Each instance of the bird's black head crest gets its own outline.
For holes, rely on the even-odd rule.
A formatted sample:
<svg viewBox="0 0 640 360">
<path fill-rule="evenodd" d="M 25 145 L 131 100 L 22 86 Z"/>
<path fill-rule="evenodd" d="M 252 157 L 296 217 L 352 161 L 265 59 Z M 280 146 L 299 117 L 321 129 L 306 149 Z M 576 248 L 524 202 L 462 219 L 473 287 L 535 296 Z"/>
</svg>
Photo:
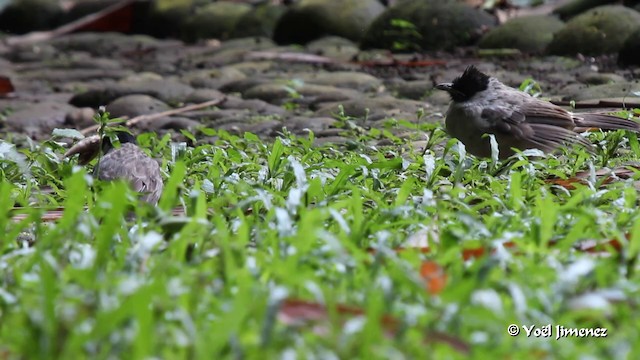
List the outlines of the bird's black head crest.
<svg viewBox="0 0 640 360">
<path fill-rule="evenodd" d="M 468 100 L 477 93 L 487 89 L 488 87 L 490 77 L 478 70 L 475 66 L 471 65 L 465 69 L 462 75 L 453 80 L 450 93 L 452 100 L 459 102 Z"/>
<path fill-rule="evenodd" d="M 116 131 L 116 135 L 120 144 L 128 143 L 137 144 L 136 137 L 130 133 L 126 131 Z M 106 154 L 110 150 L 114 148 L 114 147 L 109 136 L 105 135 L 102 140 L 102 151 Z"/>
</svg>

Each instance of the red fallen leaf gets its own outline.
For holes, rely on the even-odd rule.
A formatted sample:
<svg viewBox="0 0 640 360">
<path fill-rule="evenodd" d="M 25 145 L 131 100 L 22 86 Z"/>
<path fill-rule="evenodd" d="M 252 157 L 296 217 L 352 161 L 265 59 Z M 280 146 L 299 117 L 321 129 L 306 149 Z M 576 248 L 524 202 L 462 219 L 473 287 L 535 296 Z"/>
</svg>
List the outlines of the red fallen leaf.
<svg viewBox="0 0 640 360">
<path fill-rule="evenodd" d="M 134 2 L 130 1 L 124 1 L 116 6 L 108 7 L 109 11 L 103 11 L 84 17 L 89 21 L 79 24 L 74 30 L 74 32 L 82 31 L 105 32 L 117 32 L 128 33 L 132 31 L 134 15 Z"/>
<path fill-rule="evenodd" d="M 546 179 L 545 181 L 546 183 L 560 186 L 568 190 L 575 190 L 576 188 L 574 184 L 578 183 L 582 184 L 586 184 L 584 180 L 579 178 L 571 178 L 565 179 L 556 178 L 552 179 Z"/>
<path fill-rule="evenodd" d="M 507 242 L 502 243 L 503 247 L 508 248 L 515 248 L 516 246 L 516 244 L 515 243 L 511 241 L 507 241 Z"/>
<path fill-rule="evenodd" d="M 16 354 L 15 354 L 11 352 L 7 349 L 0 349 L 0 360 L 4 360 L 13 359 L 17 358 Z"/>
<path fill-rule="evenodd" d="M 594 253 L 607 252 L 610 248 L 618 251 L 622 250 L 623 245 L 618 239 L 611 239 L 603 242 L 599 242 L 595 240 L 586 240 L 578 242 L 574 247 L 577 250 L 589 253 Z M 495 253 L 495 249 L 488 250 L 486 247 L 474 247 L 472 248 L 466 248 L 462 250 L 462 256 L 463 260 L 467 260 L 479 258 L 486 255 Z M 430 249 L 426 247 L 424 248 L 399 248 L 394 250 L 398 253 L 409 250 L 418 251 L 425 253 L 429 253 Z M 503 247 L 509 249 L 516 249 L 516 244 L 510 241 L 503 243 Z M 371 254 L 375 254 L 376 250 L 372 248 L 367 248 L 367 252 Z M 556 242 L 551 241 L 548 246 L 554 246 Z M 630 237 L 627 233 L 626 238 Z M 421 275 L 423 270 L 421 266 Z"/>
<path fill-rule="evenodd" d="M 568 190 L 575 190 L 576 188 L 574 184 L 580 184 L 585 185 L 588 183 L 584 178 L 576 177 L 565 179 L 549 179 L 545 180 L 545 182 L 563 187 Z M 601 185 L 606 185 L 611 183 L 615 181 L 615 178 L 611 177 L 612 176 L 607 176 L 601 183 Z"/>
<path fill-rule="evenodd" d="M 407 248 L 403 247 L 399 247 L 394 249 L 393 250 L 393 251 L 399 254 L 405 251 L 416 251 L 422 253 L 430 253 L 430 248 L 428 247 L 411 247 Z M 367 253 L 372 254 L 378 253 L 376 249 L 371 247 L 367 247 L 369 248 L 366 248 Z"/>
<path fill-rule="evenodd" d="M 436 263 L 432 261 L 424 261 L 420 267 L 420 275 L 425 281 L 426 290 L 431 294 L 436 294 L 442 291 L 446 283 L 446 275 L 441 267 Z M 415 247 L 405 248 L 401 247 L 393 250 L 398 254 L 407 251 L 416 251 L 422 253 L 430 253 L 430 247 Z M 370 254 L 375 254 L 376 250 L 370 247 L 365 250 Z"/>
<path fill-rule="evenodd" d="M 629 179 L 638 173 L 639 169 L 637 165 L 632 164 L 620 167 L 610 170 L 612 169 L 599 169 L 595 174 L 597 178 L 604 178 L 602 181 L 602 185 L 610 184 L 616 180 L 616 178 L 623 179 Z M 584 171 L 576 173 L 575 177 L 566 179 L 554 178 L 546 179 L 545 182 L 548 183 L 561 186 L 568 190 L 574 190 L 577 183 L 582 184 L 587 184 L 586 179 L 590 176 L 589 172 Z"/>
<path fill-rule="evenodd" d="M 604 241 L 588 240 L 584 240 L 577 243 L 574 247 L 577 250 L 588 253 L 608 253 L 611 248 L 617 251 L 621 251 L 624 245 L 617 239 L 610 239 Z M 629 239 L 629 234 L 625 236 Z"/>
<path fill-rule="evenodd" d="M 487 252 L 484 247 L 478 247 L 474 248 L 467 248 L 462 250 L 462 256 L 465 261 L 474 258 L 478 258 L 484 256 Z M 509 241 L 502 244 L 502 246 L 508 249 L 512 249 L 516 248 L 515 243 Z M 495 249 L 492 249 L 488 252 L 491 254 L 495 253 Z"/>
<path fill-rule="evenodd" d="M 445 61 L 437 60 L 420 60 L 418 61 L 396 61 L 396 65 L 398 66 L 409 67 L 428 67 L 440 65 L 445 65 L 446 63 Z"/>
<path fill-rule="evenodd" d="M 477 258 L 481 257 L 485 255 L 485 249 L 481 247 L 477 248 L 473 248 L 463 249 L 462 254 L 462 256 L 465 261 L 473 258 Z"/>
<path fill-rule="evenodd" d="M 388 59 L 384 60 L 358 61 L 353 62 L 356 64 L 366 67 L 409 67 L 413 68 L 422 67 L 429 67 L 434 66 L 445 65 L 447 61 L 437 60 L 414 60 L 406 61 L 394 59 Z"/>
<path fill-rule="evenodd" d="M 299 299 L 286 299 L 281 302 L 277 317 L 284 325 L 300 325 L 301 323 L 316 322 L 325 322 L 329 320 L 328 311 L 324 305 Z M 469 353 L 469 347 L 465 342 L 458 338 L 441 332 L 429 331 L 425 336 L 424 343 L 443 343 L 462 353 Z M 381 322 L 385 331 L 385 335 L 391 337 L 396 335 L 399 327 L 400 322 L 396 319 L 388 315 L 382 315 Z M 365 311 L 360 308 L 341 304 L 337 304 L 336 309 L 337 313 L 344 316 L 344 322 L 350 317 L 365 315 Z M 320 329 L 315 327 L 314 331 L 321 335 L 325 332 Z"/>
<path fill-rule="evenodd" d="M 424 261 L 420 267 L 420 274 L 425 281 L 427 290 L 431 294 L 437 294 L 441 292 L 444 288 L 446 284 L 447 280 L 447 276 L 443 268 L 434 261 Z"/>
<path fill-rule="evenodd" d="M 28 44 L 50 40 L 59 36 L 79 31 L 111 31 L 130 32 L 133 19 L 133 11 L 135 0 L 122 0 L 98 12 L 88 15 L 50 31 L 46 31 L 32 32 L 27 34 L 9 37 L 5 39 L 5 44 L 12 45 Z"/>
<path fill-rule="evenodd" d="M 304 322 L 328 320 L 328 314 L 325 306 L 321 304 L 298 299 L 287 299 L 282 302 L 278 316 L 280 321 L 287 325 L 295 325 Z M 339 315 L 361 316 L 365 315 L 364 310 L 354 307 L 341 304 L 337 304 L 336 309 Z M 385 314 L 381 319 L 385 331 L 388 336 L 393 336 L 397 330 L 398 324 L 397 320 Z"/>
<path fill-rule="evenodd" d="M 0 97 L 2 97 L 6 96 L 15 91 L 15 89 L 9 77 L 0 75 Z"/>
<path fill-rule="evenodd" d="M 618 239 L 610 239 L 605 241 L 587 240 L 579 241 L 574 245 L 574 249 L 591 254 L 604 253 L 609 253 L 611 249 L 618 251 L 622 251 L 623 245 Z M 463 250 L 463 259 L 466 260 L 478 258 L 485 255 L 487 252 L 485 248 L 479 247 L 477 248 L 469 248 Z M 511 242 L 507 242 L 502 245 L 506 248 L 511 249 L 515 248 L 515 243 Z M 548 246 L 555 246 L 557 242 L 551 241 Z M 489 253 L 493 254 L 496 249 L 492 249 Z M 624 235 L 629 238 L 628 234 Z"/>
</svg>

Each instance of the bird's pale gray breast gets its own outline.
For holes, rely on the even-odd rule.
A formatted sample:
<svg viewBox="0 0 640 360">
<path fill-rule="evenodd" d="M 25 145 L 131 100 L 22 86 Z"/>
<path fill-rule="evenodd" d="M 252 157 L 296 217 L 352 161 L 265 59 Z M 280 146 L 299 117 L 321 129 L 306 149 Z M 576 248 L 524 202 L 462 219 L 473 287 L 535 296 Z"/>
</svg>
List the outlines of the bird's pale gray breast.
<svg viewBox="0 0 640 360">
<path fill-rule="evenodd" d="M 157 204 L 163 189 L 163 183 L 159 165 L 156 161 L 148 156 L 139 148 L 135 145 L 130 143 L 123 143 L 121 147 L 112 149 L 103 156 L 100 160 L 94 171 L 94 175 L 103 180 L 108 181 L 120 179 L 128 181 L 134 190 L 143 194 L 141 199 L 152 204 Z"/>
</svg>

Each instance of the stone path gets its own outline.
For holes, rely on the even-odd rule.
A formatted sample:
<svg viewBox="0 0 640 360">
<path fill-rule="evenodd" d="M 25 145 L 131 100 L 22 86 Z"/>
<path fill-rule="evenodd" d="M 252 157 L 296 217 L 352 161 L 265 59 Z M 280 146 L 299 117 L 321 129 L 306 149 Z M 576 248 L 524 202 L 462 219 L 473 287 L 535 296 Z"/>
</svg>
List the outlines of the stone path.
<svg viewBox="0 0 640 360">
<path fill-rule="evenodd" d="M 110 33 L 77 33 L 34 45 L 5 49 L 0 55 L 0 75 L 8 76 L 17 89 L 11 98 L 0 98 L 0 131 L 15 138 L 27 135 L 37 140 L 48 139 L 53 128 L 66 127 L 81 129 L 93 125 L 92 116 L 98 107 L 104 105 L 112 115 L 132 117 L 224 97 L 225 101 L 216 107 L 187 112 L 139 125 L 139 131 L 174 132 L 177 139 L 180 129 L 188 129 L 197 134 L 197 127 L 204 126 L 240 134 L 247 131 L 265 138 L 274 137 L 284 130 L 301 135 L 312 129 L 319 143 L 346 141 L 348 136 L 337 114 L 341 111 L 361 127 L 381 127 L 394 120 L 439 122 L 448 103 L 447 95 L 434 89 L 434 83 L 453 80 L 468 64 L 474 64 L 515 87 L 531 76 L 538 81 L 545 96 L 574 99 L 628 96 L 630 91 L 639 87 L 631 72 L 618 69 L 606 58 L 596 60 L 552 57 L 512 60 L 474 59 L 466 54 L 462 56 L 431 54 L 432 66 L 401 66 L 428 59 L 411 55 L 392 55 L 378 51 L 359 51 L 356 44 L 340 38 L 326 37 L 305 46 L 279 46 L 266 38 L 248 38 L 190 46 L 176 40 L 160 40 L 145 36 L 132 36 Z M 395 129 L 402 136 L 411 134 L 405 129 Z M 393 60 L 398 62 L 394 65 L 381 66 Z M 424 111 L 424 116 L 418 120 L 418 111 Z"/>
</svg>

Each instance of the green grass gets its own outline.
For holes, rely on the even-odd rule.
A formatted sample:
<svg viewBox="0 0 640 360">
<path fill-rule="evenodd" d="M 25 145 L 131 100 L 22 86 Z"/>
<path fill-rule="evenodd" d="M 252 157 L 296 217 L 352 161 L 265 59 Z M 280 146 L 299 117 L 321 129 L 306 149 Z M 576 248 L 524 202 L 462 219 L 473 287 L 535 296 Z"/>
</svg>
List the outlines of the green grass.
<svg viewBox="0 0 640 360">
<path fill-rule="evenodd" d="M 72 160 L 58 160 L 64 149 L 52 140 L 17 151 L 0 142 L 0 350 L 0 359 L 214 358 L 421 358 L 548 358 L 622 358 L 640 352 L 638 318 L 640 223 L 634 178 L 609 182 L 591 178 L 571 191 L 545 181 L 551 177 L 570 178 L 580 171 L 614 166 L 638 159 L 638 141 L 625 132 L 589 135 L 602 149 L 594 156 L 576 148 L 559 155 L 536 159 L 516 158 L 508 164 L 462 156 L 449 140 L 444 156 L 411 148 L 411 142 L 394 137 L 389 129 L 370 130 L 356 129 L 348 145 L 313 147 L 313 139 L 285 135 L 274 142 L 264 142 L 250 133 L 240 137 L 205 129 L 204 134 L 217 137 L 216 144 L 188 148 L 148 134 L 138 137 L 141 145 L 163 161 L 167 185 L 157 211 L 136 205 L 136 197 L 123 183 L 97 184 Z M 533 338 L 507 335 L 508 324 L 608 328 L 607 338 Z M 328 312 L 319 323 L 304 321 L 310 310 L 283 321 L 282 300 L 299 299 L 326 305 Z M 428 260 L 439 264 L 447 278 L 443 290 L 427 291 L 420 275 L 421 264 Z M 577 241 L 619 239 L 623 249 L 594 254 L 573 249 Z M 445 137 L 438 126 L 390 122 L 389 127 L 415 127 L 416 136 L 424 132 L 431 135 L 430 148 Z M 46 223 L 39 220 L 47 207 L 65 207 L 62 219 Z M 468 355 L 435 337 L 434 333 L 446 334 L 469 346 Z M 429 235 L 429 252 L 410 248 L 407 239 Z M 188 216 L 177 219 L 168 216 L 170 208 L 186 206 Z M 360 309 L 362 315 L 349 315 L 339 310 L 338 303 Z M 14 207 L 24 207 L 25 220 L 13 222 Z M 124 220 L 134 205 L 138 218 L 132 223 Z M 465 257 L 470 249 L 483 249 L 485 256 Z M 371 144 L 384 138 L 394 146 L 376 147 Z M 384 315 L 395 318 L 395 327 L 381 320 Z"/>
</svg>

